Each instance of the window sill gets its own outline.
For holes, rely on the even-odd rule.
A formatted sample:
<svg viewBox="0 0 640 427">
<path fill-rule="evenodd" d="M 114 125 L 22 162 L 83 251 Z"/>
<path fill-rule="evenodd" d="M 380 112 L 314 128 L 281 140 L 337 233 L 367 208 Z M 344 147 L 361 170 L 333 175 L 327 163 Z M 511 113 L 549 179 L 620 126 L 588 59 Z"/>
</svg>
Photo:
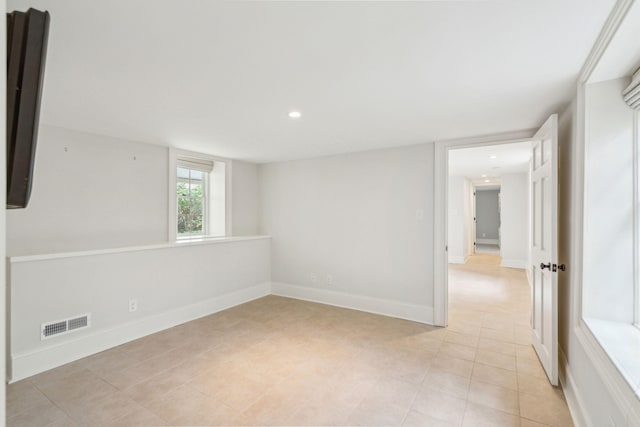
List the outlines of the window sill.
<svg viewBox="0 0 640 427">
<path fill-rule="evenodd" d="M 195 236 L 189 236 L 177 237 L 175 243 L 201 242 L 207 241 L 211 241 L 223 239 L 227 239 L 230 237 L 222 236 L 197 235 Z"/>
<path fill-rule="evenodd" d="M 615 367 L 633 391 L 636 396 L 640 398 L 640 358 L 637 357 L 640 353 L 640 329 L 633 325 L 620 322 L 616 322 L 590 318 L 584 318 L 584 322 L 600 346 L 604 351 Z"/>
<path fill-rule="evenodd" d="M 91 256 L 131 252 L 174 248 L 178 247 L 228 243 L 252 240 L 268 239 L 271 237 L 263 234 L 256 236 L 226 237 L 203 237 L 195 239 L 186 239 L 174 242 L 159 244 L 140 246 L 133 246 L 72 252 L 40 254 L 35 255 L 17 256 L 7 257 L 10 263 L 28 262 L 46 260 L 87 256 Z"/>
</svg>

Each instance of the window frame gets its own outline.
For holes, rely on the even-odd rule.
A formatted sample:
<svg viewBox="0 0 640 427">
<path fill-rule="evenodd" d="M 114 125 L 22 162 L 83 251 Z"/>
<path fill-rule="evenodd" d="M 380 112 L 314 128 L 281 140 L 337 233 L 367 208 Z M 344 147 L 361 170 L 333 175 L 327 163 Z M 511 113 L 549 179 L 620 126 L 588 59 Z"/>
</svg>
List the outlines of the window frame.
<svg viewBox="0 0 640 427">
<path fill-rule="evenodd" d="M 587 91 L 592 82 L 586 79 L 578 85 L 577 107 L 575 180 L 576 186 L 575 199 L 576 207 L 580 213 L 578 221 L 573 225 L 576 234 L 571 244 L 576 248 L 574 268 L 570 278 L 572 288 L 576 290 L 576 296 L 572 302 L 573 331 L 577 341 L 596 370 L 601 379 L 607 378 L 607 390 L 624 408 L 640 400 L 640 390 L 636 382 L 640 376 L 640 368 L 636 362 L 631 364 L 623 357 L 630 352 L 619 345 L 620 340 L 625 343 L 638 343 L 640 339 L 640 167 L 639 112 L 634 110 L 632 127 L 633 133 L 632 157 L 633 165 L 632 176 L 633 232 L 633 273 L 632 294 L 633 302 L 632 321 L 622 322 L 602 320 L 585 314 L 585 282 L 584 277 L 588 275 L 584 261 L 584 242 L 589 231 L 585 226 L 590 212 L 587 208 L 587 192 L 592 178 L 587 162 L 589 154 L 590 128 L 590 118 L 587 112 L 590 100 L 587 99 Z"/>
<path fill-rule="evenodd" d="M 621 1 L 616 3 L 578 76 L 576 98 L 571 112 L 568 116 L 570 121 L 564 137 L 571 140 L 570 146 L 571 166 L 571 197 L 570 251 L 569 258 L 571 262 L 567 271 L 569 288 L 568 338 L 568 347 L 560 350 L 560 360 L 565 369 L 560 369 L 560 376 L 568 401 L 573 401 L 577 424 L 587 424 L 591 413 L 581 406 L 581 394 L 576 386 L 568 360 L 581 360 L 580 365 L 590 364 L 593 369 L 592 374 L 604 387 L 603 392 L 611 397 L 611 409 L 615 409 L 621 414 L 625 414 L 627 423 L 640 420 L 640 402 L 637 395 L 590 328 L 583 313 L 585 265 L 583 245 L 587 231 L 585 226 L 588 215 L 585 205 L 585 199 L 589 178 L 586 168 L 586 159 L 588 154 L 589 128 L 590 118 L 587 112 L 587 87 L 595 81 L 594 74 L 602 64 L 611 64 L 611 60 L 603 60 L 616 36 L 621 33 L 619 29 L 628 26 L 625 19 L 633 3 L 629 1 Z M 565 355 L 563 350 L 569 350 L 578 356 Z M 629 324 L 630 330 L 639 331 Z M 626 43 L 624 37 L 618 45 Z M 614 61 L 621 56 L 613 56 Z"/>
<path fill-rule="evenodd" d="M 231 237 L 232 223 L 232 160 L 227 158 L 220 157 L 198 152 L 189 151 L 171 147 L 169 148 L 168 181 L 168 242 L 188 241 L 211 238 L 218 238 Z M 177 229 L 177 210 L 178 206 L 176 189 L 177 185 L 177 174 L 178 160 L 182 158 L 200 159 L 225 164 L 225 234 L 222 236 L 214 236 L 210 235 L 209 220 L 206 221 L 206 230 L 204 234 L 200 234 L 196 236 L 179 236 Z M 211 185 L 207 176 L 205 203 L 202 210 L 208 213 L 210 212 L 210 191 Z"/>
<path fill-rule="evenodd" d="M 210 230 L 209 209 L 210 198 L 209 189 L 209 178 L 210 173 L 190 167 L 177 164 L 176 167 L 176 189 L 177 191 L 177 185 L 181 182 L 187 182 L 189 185 L 189 190 L 193 180 L 191 176 L 193 171 L 197 171 L 202 174 L 202 178 L 201 182 L 202 190 L 201 202 L 202 206 L 202 233 L 196 234 L 188 234 L 182 235 L 176 230 L 176 239 L 178 240 L 200 238 L 208 235 Z M 189 177 L 185 179 L 177 177 L 177 170 L 181 168 L 189 171 Z M 176 191 L 175 196 L 177 205 L 176 208 L 176 226 L 179 219 L 178 211 L 179 201 L 181 197 Z M 187 198 L 190 202 L 195 198 L 190 194 L 187 196 L 182 196 L 182 198 Z"/>
</svg>

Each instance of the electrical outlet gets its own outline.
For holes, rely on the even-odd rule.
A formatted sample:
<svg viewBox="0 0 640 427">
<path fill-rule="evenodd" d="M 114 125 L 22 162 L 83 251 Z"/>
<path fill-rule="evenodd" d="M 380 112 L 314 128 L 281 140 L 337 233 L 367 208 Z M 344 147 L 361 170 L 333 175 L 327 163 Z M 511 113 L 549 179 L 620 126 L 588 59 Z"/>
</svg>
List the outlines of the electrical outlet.
<svg viewBox="0 0 640 427">
<path fill-rule="evenodd" d="M 326 279 L 326 284 L 329 285 L 333 285 L 333 278 L 332 274 L 327 274 Z"/>
<path fill-rule="evenodd" d="M 311 273 L 310 275 L 310 279 L 312 283 L 316 283 L 318 279 L 317 274 L 315 273 Z"/>
<path fill-rule="evenodd" d="M 129 312 L 133 312 L 137 311 L 138 305 L 138 303 L 136 299 L 133 299 L 129 300 Z"/>
</svg>

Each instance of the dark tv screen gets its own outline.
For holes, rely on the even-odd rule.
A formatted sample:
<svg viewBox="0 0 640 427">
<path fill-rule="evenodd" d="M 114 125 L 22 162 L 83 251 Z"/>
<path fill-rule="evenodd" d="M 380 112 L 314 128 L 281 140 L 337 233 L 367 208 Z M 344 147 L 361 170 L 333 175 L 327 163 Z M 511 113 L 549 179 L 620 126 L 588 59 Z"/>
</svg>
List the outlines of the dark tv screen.
<svg viewBox="0 0 640 427">
<path fill-rule="evenodd" d="M 38 130 L 40 109 L 50 18 L 48 13 L 29 8 L 27 12 L 13 12 L 7 14 L 7 199 L 6 204 L 7 208 L 23 208 L 27 206 L 30 196 L 33 178 L 33 171 Z"/>
</svg>

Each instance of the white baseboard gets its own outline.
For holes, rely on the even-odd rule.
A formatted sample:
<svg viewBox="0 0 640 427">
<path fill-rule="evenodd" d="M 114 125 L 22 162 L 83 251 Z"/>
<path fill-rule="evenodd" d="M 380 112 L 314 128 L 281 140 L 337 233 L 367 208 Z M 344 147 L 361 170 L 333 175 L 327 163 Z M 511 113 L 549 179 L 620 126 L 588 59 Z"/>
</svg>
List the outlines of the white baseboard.
<svg viewBox="0 0 640 427">
<path fill-rule="evenodd" d="M 479 244 L 487 244 L 498 245 L 499 243 L 499 239 L 480 238 L 476 238 L 476 243 Z"/>
<path fill-rule="evenodd" d="M 449 256 L 448 259 L 448 263 L 453 264 L 465 264 L 468 258 L 468 256 Z"/>
<path fill-rule="evenodd" d="M 502 267 L 513 268 L 522 269 L 526 269 L 527 266 L 527 262 L 523 260 L 514 260 L 502 259 L 501 265 Z"/>
<path fill-rule="evenodd" d="M 273 295 L 281 296 L 346 308 L 408 320 L 429 324 L 433 324 L 433 307 L 423 306 L 365 296 L 349 294 L 341 292 L 324 289 L 307 287 L 277 282 L 272 282 L 271 287 Z"/>
<path fill-rule="evenodd" d="M 345 293 L 324 289 L 312 288 L 276 282 L 272 283 L 266 282 L 254 286 L 135 321 L 122 324 L 110 329 L 103 330 L 68 341 L 33 351 L 10 355 L 8 378 L 11 383 L 117 346 L 195 319 L 209 315 L 271 294 L 352 309 L 429 324 L 433 324 L 433 307 L 423 306 Z"/>
<path fill-rule="evenodd" d="M 81 336 L 77 339 L 26 353 L 11 355 L 11 370 L 8 374 L 11 383 L 36 374 L 71 362 L 125 343 L 201 317 L 209 315 L 271 294 L 271 285 L 268 281 L 240 290 L 155 315 L 133 322 L 126 323 L 110 329 L 98 331 L 90 335 Z"/>
<path fill-rule="evenodd" d="M 559 361 L 560 365 L 559 374 L 560 380 L 568 407 L 576 427 L 594 427 L 593 423 L 587 416 L 588 413 L 584 410 L 584 403 L 581 397 L 565 355 L 561 347 L 559 350 Z"/>
<path fill-rule="evenodd" d="M 599 393 L 610 396 L 607 411 L 612 419 L 621 420 L 626 418 L 626 422 L 617 425 L 640 426 L 640 410 L 638 406 L 638 398 L 633 387 L 627 382 L 597 339 L 589 329 L 583 318 L 580 324 L 572 329 L 577 344 L 576 351 L 579 346 L 586 357 L 587 365 L 591 372 L 589 375 L 594 376 L 600 380 L 601 386 Z M 579 406 L 588 427 L 600 427 L 601 423 L 595 423 L 594 418 L 602 413 L 596 409 L 583 403 Z M 580 397 L 579 389 L 574 386 L 575 394 Z M 610 425 L 615 424 L 610 421 Z"/>
</svg>

